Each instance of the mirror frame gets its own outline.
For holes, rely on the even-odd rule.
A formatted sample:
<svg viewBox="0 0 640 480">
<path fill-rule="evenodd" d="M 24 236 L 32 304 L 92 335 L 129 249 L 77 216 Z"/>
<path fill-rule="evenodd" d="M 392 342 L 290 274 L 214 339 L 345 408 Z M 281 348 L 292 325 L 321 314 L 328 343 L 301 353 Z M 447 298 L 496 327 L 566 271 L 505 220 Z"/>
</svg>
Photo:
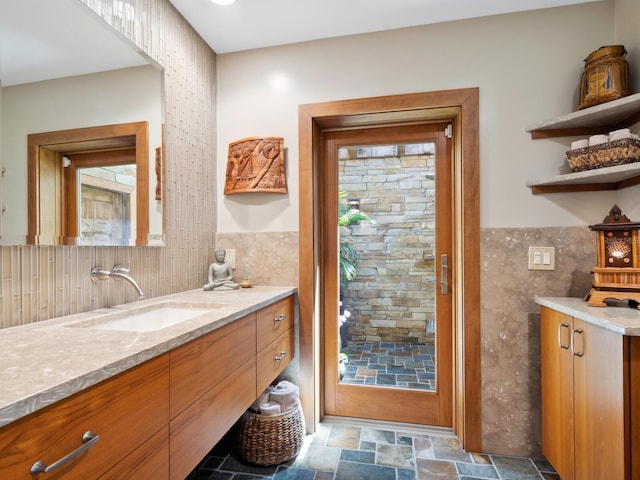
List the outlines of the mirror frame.
<svg viewBox="0 0 640 480">
<path fill-rule="evenodd" d="M 136 231 L 135 246 L 148 246 L 149 224 L 149 132 L 148 121 L 147 121 L 29 134 L 27 154 L 28 160 L 28 229 L 26 243 L 30 245 L 78 245 L 78 237 L 73 238 L 65 236 L 64 220 L 63 215 L 54 213 L 63 211 L 63 198 L 65 189 L 63 175 L 56 173 L 61 171 L 61 159 L 64 152 L 68 152 L 70 148 L 100 144 L 104 146 L 110 142 L 115 144 L 127 137 L 134 137 L 136 163 L 137 167 L 136 176 Z M 54 218 L 54 222 L 45 222 L 44 218 Z M 43 177 L 49 172 L 47 180 Z"/>
</svg>

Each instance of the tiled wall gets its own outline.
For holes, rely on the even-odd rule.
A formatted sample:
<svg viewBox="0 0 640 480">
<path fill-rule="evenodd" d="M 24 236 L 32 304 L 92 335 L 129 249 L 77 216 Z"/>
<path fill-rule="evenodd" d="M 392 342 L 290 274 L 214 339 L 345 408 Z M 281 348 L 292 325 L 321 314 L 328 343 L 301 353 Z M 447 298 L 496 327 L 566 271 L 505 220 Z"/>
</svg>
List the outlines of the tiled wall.
<svg viewBox="0 0 640 480">
<path fill-rule="evenodd" d="M 231 248 L 236 250 L 236 269 L 234 273 L 234 279 L 238 281 L 242 280 L 244 267 L 248 265 L 253 282 L 258 285 L 287 286 L 298 286 L 298 260 L 299 238 L 298 232 L 286 232 L 240 233 L 216 233 L 215 247 Z"/>
<path fill-rule="evenodd" d="M 215 130 L 215 55 L 167 0 L 124 0 L 136 12 L 132 20 L 115 15 L 112 7 L 118 3 L 107 0 L 80 0 L 152 58 L 165 68 L 166 119 L 165 212 L 165 247 L 0 247 L 0 327 L 5 328 L 111 305 L 133 301 L 138 297 L 132 287 L 124 282 L 92 283 L 89 276 L 90 269 L 97 264 L 109 269 L 116 263 L 128 265 L 148 298 L 199 287 L 204 283 L 206 267 L 211 260 L 210 247 L 213 243 L 216 223 Z"/>
<path fill-rule="evenodd" d="M 587 227 L 559 228 L 517 228 L 482 229 L 481 234 L 481 324 L 482 426 L 484 451 L 498 454 L 536 456 L 541 454 L 539 307 L 535 302 L 535 296 L 569 296 L 580 297 L 586 294 L 591 285 L 591 272 L 595 259 L 595 236 Z M 217 233 L 216 243 L 226 248 L 236 248 L 239 265 L 245 258 L 250 259 L 257 283 L 291 285 L 297 285 L 298 266 L 297 262 L 298 236 L 297 232 L 277 232 L 273 233 Z M 552 271 L 528 271 L 527 255 L 529 246 L 553 246 L 556 250 L 556 269 Z M 286 372 L 293 380 L 299 381 L 295 364 Z"/>
<path fill-rule="evenodd" d="M 535 296 L 561 296 L 582 297 L 589 291 L 592 278 L 590 272 L 595 263 L 595 235 L 586 227 L 562 228 L 482 229 L 481 236 L 481 333 L 483 446 L 486 452 L 513 455 L 537 456 L 541 454 L 539 307 L 535 302 Z M 554 271 L 528 271 L 527 257 L 529 246 L 554 246 L 556 255 L 556 267 Z"/>
</svg>

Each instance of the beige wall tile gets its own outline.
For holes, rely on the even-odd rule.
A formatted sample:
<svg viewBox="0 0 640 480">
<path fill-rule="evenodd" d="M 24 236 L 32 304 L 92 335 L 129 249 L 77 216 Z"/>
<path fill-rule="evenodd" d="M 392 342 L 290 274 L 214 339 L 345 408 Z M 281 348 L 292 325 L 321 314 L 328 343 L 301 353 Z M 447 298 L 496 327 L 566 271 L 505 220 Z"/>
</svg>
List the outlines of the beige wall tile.
<svg viewBox="0 0 640 480">
<path fill-rule="evenodd" d="M 591 285 L 591 270 L 595 261 L 595 237 L 587 227 L 560 228 L 483 229 L 481 233 L 481 297 L 482 301 L 481 332 L 483 446 L 486 452 L 513 455 L 539 456 L 541 452 L 539 308 L 535 301 L 535 296 L 585 296 Z M 556 250 L 556 269 L 552 271 L 529 271 L 527 260 L 529 246 L 553 246 Z"/>
</svg>

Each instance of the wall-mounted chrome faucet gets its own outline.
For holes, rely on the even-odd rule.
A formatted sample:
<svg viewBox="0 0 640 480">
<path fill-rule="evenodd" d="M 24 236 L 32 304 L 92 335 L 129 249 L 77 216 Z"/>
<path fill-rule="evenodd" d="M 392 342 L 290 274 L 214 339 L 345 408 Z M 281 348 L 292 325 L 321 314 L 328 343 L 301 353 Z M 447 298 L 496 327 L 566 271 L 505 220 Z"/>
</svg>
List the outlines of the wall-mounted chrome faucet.
<svg viewBox="0 0 640 480">
<path fill-rule="evenodd" d="M 91 271 L 91 279 L 95 282 L 106 280 L 110 278 L 123 279 L 129 282 L 136 290 L 140 297 L 144 297 L 144 293 L 138 284 L 129 274 L 129 269 L 120 265 L 115 265 L 111 271 L 103 269 L 102 267 L 94 267 Z"/>
</svg>

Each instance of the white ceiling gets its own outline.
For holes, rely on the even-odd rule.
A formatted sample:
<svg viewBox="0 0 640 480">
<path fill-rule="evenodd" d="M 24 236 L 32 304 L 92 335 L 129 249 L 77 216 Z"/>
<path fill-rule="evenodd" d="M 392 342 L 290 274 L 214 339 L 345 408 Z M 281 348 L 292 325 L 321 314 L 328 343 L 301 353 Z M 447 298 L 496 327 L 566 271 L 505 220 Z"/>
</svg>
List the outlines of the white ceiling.
<svg viewBox="0 0 640 480">
<path fill-rule="evenodd" d="M 392 29 L 439 22 L 596 1 L 601 0 L 237 0 L 232 6 L 218 6 L 210 0 L 169 0 L 217 53 L 226 53 L 324 38 Z M 111 30 L 78 0 L 0 0 L 0 84 L 5 86 L 145 64 L 146 60 L 128 43 Z M 114 0 L 106 6 L 123 15 L 135 14 L 126 0 Z"/>
<path fill-rule="evenodd" d="M 318 39 L 400 28 L 419 25 L 582 3 L 588 3 L 600 0 L 238 0 L 230 6 L 219 6 L 208 0 L 169 0 L 205 40 L 214 51 L 220 54 Z"/>
<path fill-rule="evenodd" d="M 107 27 L 105 23 L 77 0 L 0 0 L 0 78 L 3 86 L 7 86 L 37 81 L 140 65 L 148 63 L 131 45 Z"/>
</svg>

